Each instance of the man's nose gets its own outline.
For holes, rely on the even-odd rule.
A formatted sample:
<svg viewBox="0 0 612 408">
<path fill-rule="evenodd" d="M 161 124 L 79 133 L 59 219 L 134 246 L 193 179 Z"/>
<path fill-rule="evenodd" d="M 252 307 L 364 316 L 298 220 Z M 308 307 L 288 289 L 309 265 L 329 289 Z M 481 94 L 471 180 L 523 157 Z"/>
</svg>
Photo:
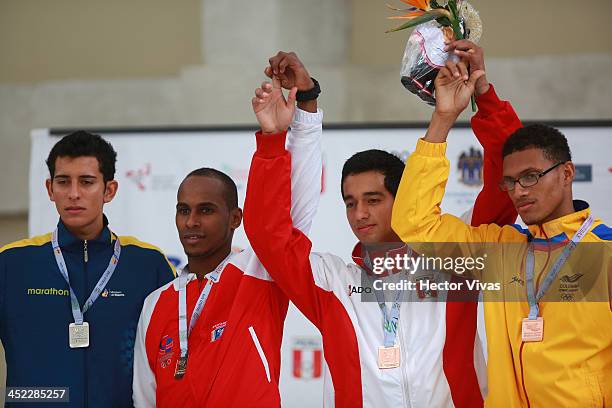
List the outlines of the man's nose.
<svg viewBox="0 0 612 408">
<path fill-rule="evenodd" d="M 356 216 L 358 220 L 361 220 L 369 218 L 369 211 L 368 206 L 363 203 L 357 203 L 356 208 Z"/>
<path fill-rule="evenodd" d="M 187 220 L 186 224 L 188 228 L 191 228 L 199 226 L 199 217 L 198 217 L 196 212 L 194 211 L 192 211 L 188 217 Z"/>
<path fill-rule="evenodd" d="M 69 198 L 72 200 L 78 200 L 80 197 L 80 190 L 78 181 L 71 181 L 69 194 Z"/>
</svg>

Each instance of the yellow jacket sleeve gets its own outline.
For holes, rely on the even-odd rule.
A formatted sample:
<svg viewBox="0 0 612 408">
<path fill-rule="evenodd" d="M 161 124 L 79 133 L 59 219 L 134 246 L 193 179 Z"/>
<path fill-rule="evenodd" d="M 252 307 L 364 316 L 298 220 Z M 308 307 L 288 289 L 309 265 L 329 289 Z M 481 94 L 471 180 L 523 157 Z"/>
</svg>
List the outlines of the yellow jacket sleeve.
<svg viewBox="0 0 612 408">
<path fill-rule="evenodd" d="M 446 148 L 446 143 L 430 143 L 419 138 L 415 151 L 408 159 L 395 200 L 392 216 L 392 227 L 398 236 L 405 242 L 411 243 L 420 242 L 456 242 L 461 243 L 500 242 L 503 228 L 494 224 L 487 224 L 475 227 L 466 224 L 459 218 L 449 214 L 441 214 L 440 206 L 444 193 L 449 174 L 449 162 L 445 156 Z"/>
</svg>

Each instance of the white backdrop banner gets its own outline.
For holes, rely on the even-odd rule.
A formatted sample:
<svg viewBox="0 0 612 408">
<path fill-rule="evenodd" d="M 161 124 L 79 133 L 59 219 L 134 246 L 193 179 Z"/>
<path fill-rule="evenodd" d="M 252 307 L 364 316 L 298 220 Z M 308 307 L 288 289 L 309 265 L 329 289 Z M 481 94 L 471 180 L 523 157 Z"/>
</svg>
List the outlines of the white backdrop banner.
<svg viewBox="0 0 612 408">
<path fill-rule="evenodd" d="M 185 175 L 196 168 L 213 167 L 226 173 L 237 183 L 240 205 L 244 202 L 250 160 L 255 148 L 254 134 L 248 131 L 169 130 L 100 132 L 112 144 L 118 153 L 116 178 L 119 184 L 118 196 L 105 209 L 112 230 L 119 235 L 131 235 L 160 247 L 175 264 L 182 266 L 186 261 L 174 224 L 174 218 L 177 188 Z M 340 181 L 342 165 L 354 152 L 374 148 L 390 151 L 405 160 L 424 133 L 425 128 L 406 128 L 372 129 L 325 129 L 323 142 L 324 166 L 323 189 L 320 205 L 311 234 L 314 250 L 337 254 L 347 261 L 356 241 L 346 220 L 344 204 L 340 195 Z M 322 343 L 317 330 L 291 306 L 286 323 L 282 352 L 281 389 L 284 406 L 297 407 L 321 406 L 322 396 Z M 612 196 L 612 127 L 576 127 L 560 128 L 568 138 L 577 168 L 577 179 L 574 185 L 574 196 L 589 202 L 595 215 L 608 223 L 612 223 L 612 207 L 609 203 Z M 471 207 L 482 185 L 482 149 L 470 128 L 455 128 L 450 135 L 447 156 L 451 162 L 451 172 L 443 205 L 443 211 L 459 215 Z M 54 230 L 58 218 L 54 205 L 49 200 L 43 183 L 49 176 L 45 160 L 51 148 L 60 138 L 48 129 L 33 130 L 30 170 L 29 234 L 38 235 Z M 234 239 L 234 245 L 242 249 L 249 244 L 241 227 Z"/>
</svg>

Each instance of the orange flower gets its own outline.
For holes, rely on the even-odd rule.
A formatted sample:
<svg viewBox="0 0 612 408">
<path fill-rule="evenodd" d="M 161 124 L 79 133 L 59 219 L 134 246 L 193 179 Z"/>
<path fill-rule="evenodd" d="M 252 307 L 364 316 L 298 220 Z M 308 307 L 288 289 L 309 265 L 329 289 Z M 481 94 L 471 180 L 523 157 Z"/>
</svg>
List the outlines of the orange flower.
<svg viewBox="0 0 612 408">
<path fill-rule="evenodd" d="M 417 11 L 411 12 L 407 14 L 400 16 L 396 16 L 388 17 L 388 19 L 411 19 L 416 17 L 421 16 L 426 13 L 423 11 L 419 10 Z"/>
</svg>

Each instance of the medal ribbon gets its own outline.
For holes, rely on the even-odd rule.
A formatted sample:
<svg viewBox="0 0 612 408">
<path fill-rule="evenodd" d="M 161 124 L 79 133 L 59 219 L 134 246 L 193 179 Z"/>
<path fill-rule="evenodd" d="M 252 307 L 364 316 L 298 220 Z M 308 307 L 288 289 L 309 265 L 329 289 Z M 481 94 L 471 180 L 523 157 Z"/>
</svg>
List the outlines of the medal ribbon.
<svg viewBox="0 0 612 408">
<path fill-rule="evenodd" d="M 535 260 L 534 253 L 533 242 L 529 243 L 526 261 L 526 279 L 528 303 L 530 308 L 528 318 L 535 321 L 539 315 L 539 308 L 538 303 L 542 298 L 556 277 L 573 250 L 586 234 L 589 230 L 594 221 L 593 216 L 589 216 L 574 235 L 570 241 L 565 247 L 562 253 L 549 271 L 537 292 L 535 294 L 534 277 Z"/>
<path fill-rule="evenodd" d="M 232 254 L 230 253 L 214 270 L 204 277 L 208 280 L 197 301 L 190 320 L 189 329 L 187 329 L 187 312 L 186 289 L 188 281 L 188 273 L 181 273 L 179 277 L 179 331 L 180 355 L 182 359 L 187 358 L 188 352 L 188 337 L 199 318 L 210 294 L 213 284 L 218 282 L 225 267 L 229 261 Z"/>
<path fill-rule="evenodd" d="M 385 303 L 384 294 L 381 290 L 374 290 L 373 279 L 369 274 L 368 277 L 370 282 L 383 316 L 383 321 L 384 347 L 394 347 L 397 334 L 397 329 L 399 322 L 401 303 L 400 299 L 403 294 L 403 290 L 398 290 L 396 295 L 390 313 Z M 372 263 L 368 253 L 364 259 L 366 266 L 372 270 Z"/>
<path fill-rule="evenodd" d="M 77 325 L 82 325 L 84 320 L 83 315 L 93 304 L 97 299 L 105 287 L 112 276 L 117 266 L 120 257 L 121 247 L 118 236 L 114 244 L 113 254 L 105 271 L 102 275 L 88 298 L 81 309 L 77 298 L 70 284 L 68 271 L 58 240 L 58 231 L 56 227 L 52 234 L 52 246 L 57 265 L 61 274 L 68 285 L 71 299 L 71 307 L 74 320 Z"/>
</svg>

